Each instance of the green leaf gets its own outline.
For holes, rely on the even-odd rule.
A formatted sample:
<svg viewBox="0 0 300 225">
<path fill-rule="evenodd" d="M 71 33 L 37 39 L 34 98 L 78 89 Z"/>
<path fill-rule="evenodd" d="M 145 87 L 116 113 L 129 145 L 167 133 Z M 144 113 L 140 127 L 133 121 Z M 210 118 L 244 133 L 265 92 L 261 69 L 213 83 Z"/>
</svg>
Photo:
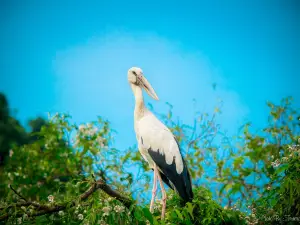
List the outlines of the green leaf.
<svg viewBox="0 0 300 225">
<path fill-rule="evenodd" d="M 193 213 L 194 205 L 191 205 L 193 204 L 189 202 L 185 205 L 187 205 L 187 210 L 190 215 L 192 218 L 193 220 L 194 218 Z"/>
<path fill-rule="evenodd" d="M 151 213 L 148 208 L 143 208 L 142 210 L 144 214 L 144 216 L 148 219 L 151 224 L 153 224 L 153 217 Z"/>
<path fill-rule="evenodd" d="M 278 168 L 275 172 L 278 174 L 279 174 L 284 171 L 288 169 L 289 167 L 289 165 L 287 164 L 284 165 Z"/>
<path fill-rule="evenodd" d="M 183 220 L 183 217 L 181 213 L 178 209 L 175 209 L 175 211 L 177 215 L 180 220 Z"/>
<path fill-rule="evenodd" d="M 143 221 L 143 217 L 141 212 L 137 207 L 134 211 L 134 217 L 139 221 Z"/>
</svg>

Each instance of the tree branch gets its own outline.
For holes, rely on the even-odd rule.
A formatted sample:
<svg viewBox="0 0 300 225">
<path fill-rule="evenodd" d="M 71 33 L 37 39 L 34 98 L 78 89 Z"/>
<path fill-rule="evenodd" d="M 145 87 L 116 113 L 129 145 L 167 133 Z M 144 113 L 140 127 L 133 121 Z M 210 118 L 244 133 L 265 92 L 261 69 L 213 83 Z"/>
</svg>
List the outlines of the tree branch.
<svg viewBox="0 0 300 225">
<path fill-rule="evenodd" d="M 21 203 L 17 203 L 14 205 L 8 206 L 7 208 L 17 207 L 28 206 L 32 205 L 33 206 L 40 211 L 27 215 L 30 217 L 35 217 L 39 216 L 53 213 L 66 209 L 69 204 L 69 207 L 73 207 L 76 205 L 76 201 L 74 199 L 70 204 L 66 203 L 59 205 L 50 206 L 41 204 L 40 203 L 28 201 L 24 198 L 17 192 L 11 187 L 15 194 L 19 196 L 21 199 L 25 201 L 26 202 Z M 93 183 L 91 187 L 82 194 L 79 197 L 80 201 L 84 201 L 85 200 L 92 194 L 99 189 L 103 190 L 104 192 L 110 196 L 115 198 L 121 202 L 124 206 L 128 208 L 133 204 L 132 200 L 124 196 L 123 196 L 118 192 L 114 190 L 102 180 L 100 179 Z M 0 221 L 3 221 L 9 218 L 9 213 L 0 216 Z M 19 217 L 23 216 L 23 213 L 19 213 L 15 216 Z"/>
</svg>

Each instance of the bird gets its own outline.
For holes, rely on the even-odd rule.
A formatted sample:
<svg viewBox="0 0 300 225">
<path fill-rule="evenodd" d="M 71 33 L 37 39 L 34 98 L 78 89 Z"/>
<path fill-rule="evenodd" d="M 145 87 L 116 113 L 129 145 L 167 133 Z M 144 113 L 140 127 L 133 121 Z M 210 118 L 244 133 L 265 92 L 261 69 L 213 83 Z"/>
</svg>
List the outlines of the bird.
<svg viewBox="0 0 300 225">
<path fill-rule="evenodd" d="M 154 173 L 153 182 L 152 195 L 150 205 L 150 212 L 153 213 L 154 203 L 157 191 L 157 179 L 159 182 L 162 194 L 162 202 L 161 219 L 164 219 L 166 208 L 167 195 L 164 187 L 164 183 L 172 189 L 183 199 L 185 203 L 192 201 L 193 197 L 192 182 L 189 170 L 181 152 L 180 147 L 176 138 L 167 126 L 154 115 L 144 104 L 143 89 L 155 100 L 159 100 L 158 96 L 149 82 L 145 77 L 141 68 L 137 67 L 132 67 L 128 70 L 127 77 L 135 98 L 134 117 L 134 129 L 138 145 L 138 149 L 142 156 Z"/>
</svg>

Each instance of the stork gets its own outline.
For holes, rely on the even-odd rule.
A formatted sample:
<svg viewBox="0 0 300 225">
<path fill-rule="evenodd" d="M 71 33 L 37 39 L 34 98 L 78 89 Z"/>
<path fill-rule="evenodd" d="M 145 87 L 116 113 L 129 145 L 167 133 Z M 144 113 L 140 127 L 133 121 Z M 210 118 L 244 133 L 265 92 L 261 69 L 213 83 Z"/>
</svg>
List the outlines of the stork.
<svg viewBox="0 0 300 225">
<path fill-rule="evenodd" d="M 134 128 L 138 144 L 139 151 L 154 172 L 152 195 L 150 205 L 150 212 L 153 213 L 154 202 L 157 190 L 157 178 L 161 187 L 162 197 L 162 205 L 161 218 L 163 219 L 165 214 L 167 195 L 164 187 L 163 182 L 167 184 L 172 189 L 176 191 L 185 202 L 191 201 L 193 197 L 191 178 L 186 164 L 180 151 L 180 148 L 176 139 L 172 133 L 144 104 L 142 89 L 144 89 L 154 100 L 159 100 L 157 95 L 151 85 L 145 77 L 142 70 L 137 67 L 133 67 L 128 70 L 128 80 L 133 92 L 135 98 L 134 121 Z"/>
</svg>

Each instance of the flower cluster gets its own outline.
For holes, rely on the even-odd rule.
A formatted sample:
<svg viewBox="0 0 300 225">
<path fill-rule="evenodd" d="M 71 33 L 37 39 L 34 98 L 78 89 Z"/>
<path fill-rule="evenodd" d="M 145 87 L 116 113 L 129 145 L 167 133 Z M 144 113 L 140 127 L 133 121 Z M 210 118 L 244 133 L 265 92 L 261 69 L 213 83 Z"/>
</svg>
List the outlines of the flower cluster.
<svg viewBox="0 0 300 225">
<path fill-rule="evenodd" d="M 256 208 L 253 207 L 249 205 L 248 208 L 249 209 L 253 212 L 249 215 L 251 216 L 246 216 L 245 218 L 248 225 L 254 225 L 258 224 L 258 218 L 257 220 L 255 213 L 256 215 Z"/>
<path fill-rule="evenodd" d="M 103 207 L 102 209 L 103 213 L 104 211 L 103 216 L 108 216 L 111 210 L 111 207 L 109 206 L 105 207 Z"/>
<path fill-rule="evenodd" d="M 79 132 L 81 135 L 88 136 L 93 136 L 97 133 L 98 129 L 98 128 L 93 126 L 93 124 L 89 123 L 85 124 L 87 125 L 81 124 L 79 127 Z"/>
<path fill-rule="evenodd" d="M 288 148 L 289 152 L 300 152 L 300 145 L 289 145 Z"/>
<path fill-rule="evenodd" d="M 83 215 L 82 214 L 78 214 L 78 218 L 79 220 L 83 220 Z"/>
<path fill-rule="evenodd" d="M 74 147 L 78 147 L 83 138 L 83 140 L 93 140 L 91 144 L 94 147 L 100 146 L 102 148 L 107 148 L 107 146 L 105 144 L 105 138 L 104 138 L 97 133 L 98 131 L 98 127 L 94 126 L 92 123 L 88 123 L 86 124 L 81 124 L 78 129 L 78 133 L 77 133 L 73 142 L 74 143 Z"/>
<path fill-rule="evenodd" d="M 281 159 L 277 159 L 273 162 L 271 162 L 271 164 L 274 168 L 278 167 L 281 163 L 285 163 L 289 161 L 289 159 L 294 157 L 298 153 L 299 156 L 300 154 L 300 145 L 289 145 L 288 148 L 290 154 L 287 156 L 282 157 Z M 274 157 L 272 154 L 271 158 L 274 159 Z"/>
<path fill-rule="evenodd" d="M 114 208 L 115 212 L 118 213 L 123 213 L 125 211 L 125 207 L 123 206 L 116 205 Z"/>
<path fill-rule="evenodd" d="M 276 159 L 275 162 L 271 162 L 271 165 L 275 168 L 279 166 L 280 164 L 280 160 L 278 159 Z"/>
</svg>

